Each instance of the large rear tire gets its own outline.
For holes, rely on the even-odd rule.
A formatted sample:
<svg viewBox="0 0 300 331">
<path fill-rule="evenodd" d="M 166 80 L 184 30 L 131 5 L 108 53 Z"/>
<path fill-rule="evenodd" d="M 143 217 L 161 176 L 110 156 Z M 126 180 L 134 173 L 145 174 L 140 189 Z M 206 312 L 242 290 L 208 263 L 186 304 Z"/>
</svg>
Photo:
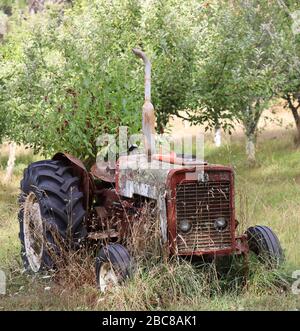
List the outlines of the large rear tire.
<svg viewBox="0 0 300 331">
<path fill-rule="evenodd" d="M 78 247 L 86 234 L 85 221 L 84 223 L 86 213 L 83 206 L 83 195 L 79 188 L 79 178 L 72 174 L 72 168 L 66 163 L 62 161 L 46 160 L 33 163 L 24 171 L 24 176 L 21 182 L 21 193 L 19 198 L 20 206 L 19 216 L 18 214 L 20 229 L 19 236 L 21 244 L 21 254 L 24 266 L 28 271 L 37 272 L 42 270 L 54 268 L 56 263 L 56 258 L 61 257 L 62 249 L 74 248 Z"/>
</svg>

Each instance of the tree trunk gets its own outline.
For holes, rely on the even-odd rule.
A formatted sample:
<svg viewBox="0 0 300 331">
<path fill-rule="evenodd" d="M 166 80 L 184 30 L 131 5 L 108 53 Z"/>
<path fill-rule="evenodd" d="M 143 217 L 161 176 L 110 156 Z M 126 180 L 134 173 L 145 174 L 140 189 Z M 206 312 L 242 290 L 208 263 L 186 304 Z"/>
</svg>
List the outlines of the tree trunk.
<svg viewBox="0 0 300 331">
<path fill-rule="evenodd" d="M 300 145 L 300 120 L 298 112 L 297 113 L 297 121 L 295 118 L 296 123 L 296 127 L 297 131 L 296 135 L 295 140 L 296 145 Z"/>
<path fill-rule="evenodd" d="M 13 142 L 9 144 L 9 157 L 7 165 L 6 174 L 4 180 L 6 183 L 10 181 L 12 177 L 15 163 L 15 160 L 16 144 Z"/>
<path fill-rule="evenodd" d="M 4 36 L 7 34 L 8 28 L 8 16 L 5 14 L 0 12 L 0 41 L 3 40 Z"/>
<path fill-rule="evenodd" d="M 253 104 L 246 107 L 244 115 L 243 122 L 245 130 L 246 140 L 246 154 L 249 167 L 250 166 L 254 166 L 256 163 L 256 147 L 257 129 L 258 123 L 261 115 L 264 108 L 264 103 L 262 99 L 257 99 Z"/>
<path fill-rule="evenodd" d="M 253 166 L 255 163 L 256 162 L 255 151 L 256 137 L 254 133 L 247 133 L 246 136 L 246 150 L 247 160 L 250 166 Z"/>
<path fill-rule="evenodd" d="M 300 108 L 300 103 L 296 108 L 293 103 L 292 98 L 289 94 L 286 98 L 289 107 L 292 112 L 295 121 L 297 133 L 296 134 L 295 141 L 296 145 L 299 145 L 300 143 L 300 117 L 298 111 L 299 106 Z"/>
<path fill-rule="evenodd" d="M 215 130 L 214 140 L 215 144 L 216 147 L 220 147 L 221 145 L 221 131 L 220 127 L 216 127 Z"/>
</svg>

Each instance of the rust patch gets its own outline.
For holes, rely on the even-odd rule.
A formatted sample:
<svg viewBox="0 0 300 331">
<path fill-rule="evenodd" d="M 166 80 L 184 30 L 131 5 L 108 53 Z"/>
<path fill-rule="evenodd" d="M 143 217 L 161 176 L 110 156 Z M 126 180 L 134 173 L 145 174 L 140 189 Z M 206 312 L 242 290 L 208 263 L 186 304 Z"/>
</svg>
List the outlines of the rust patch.
<svg viewBox="0 0 300 331">
<path fill-rule="evenodd" d="M 112 229 L 110 230 L 95 232 L 90 232 L 88 235 L 88 239 L 95 240 L 102 240 L 106 239 L 119 237 L 119 232 L 116 231 Z"/>
<path fill-rule="evenodd" d="M 97 163 L 92 166 L 91 171 L 90 171 L 93 176 L 104 181 L 114 183 L 115 181 L 115 169 L 110 168 L 108 164 L 109 163 L 97 161 Z"/>
</svg>

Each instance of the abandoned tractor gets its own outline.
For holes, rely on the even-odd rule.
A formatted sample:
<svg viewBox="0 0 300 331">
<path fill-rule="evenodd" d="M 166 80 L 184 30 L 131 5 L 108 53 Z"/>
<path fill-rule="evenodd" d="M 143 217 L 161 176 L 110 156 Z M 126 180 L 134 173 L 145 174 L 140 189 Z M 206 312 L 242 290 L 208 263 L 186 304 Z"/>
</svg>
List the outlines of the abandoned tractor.
<svg viewBox="0 0 300 331">
<path fill-rule="evenodd" d="M 96 272 L 97 285 L 104 292 L 108 286 L 115 285 L 131 275 L 133 268 L 133 259 L 127 246 L 129 234 L 132 224 L 138 222 L 141 209 L 148 203 L 155 205 L 163 255 L 189 257 L 197 256 L 210 257 L 236 255 L 247 255 L 251 251 L 269 263 L 278 265 L 284 256 L 277 237 L 268 226 L 252 226 L 243 234 L 237 235 L 237 221 L 235 215 L 234 186 L 234 173 L 231 167 L 208 164 L 192 157 L 178 156 L 174 152 L 167 154 L 155 153 L 154 129 L 155 121 L 154 111 L 151 101 L 151 65 L 145 54 L 139 48 L 132 51 L 145 62 L 145 102 L 143 108 L 143 152 L 138 151 L 134 146 L 129 146 L 129 155 L 119 157 L 114 167 L 108 162 L 98 162 L 88 171 L 82 162 L 73 156 L 66 153 L 57 153 L 52 159 L 32 163 L 24 172 L 24 177 L 21 182 L 20 209 L 19 213 L 21 252 L 25 268 L 35 273 L 44 270 L 55 268 L 55 256 L 61 254 L 58 242 L 67 241 L 72 249 L 78 249 L 84 244 L 91 241 L 97 243 Z"/>
</svg>

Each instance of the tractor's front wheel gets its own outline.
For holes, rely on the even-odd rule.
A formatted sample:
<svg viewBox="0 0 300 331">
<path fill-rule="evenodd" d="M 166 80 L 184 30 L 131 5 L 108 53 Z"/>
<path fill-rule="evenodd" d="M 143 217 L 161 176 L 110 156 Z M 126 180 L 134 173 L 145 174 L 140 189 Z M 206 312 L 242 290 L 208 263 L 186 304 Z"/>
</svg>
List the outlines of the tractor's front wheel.
<svg viewBox="0 0 300 331">
<path fill-rule="evenodd" d="M 274 232 L 270 228 L 266 226 L 256 226 L 248 228 L 246 232 L 247 239 L 250 252 L 252 252 L 264 263 L 272 267 L 277 267 L 281 264 L 284 259 L 283 251 L 280 243 L 278 238 Z"/>
<path fill-rule="evenodd" d="M 21 244 L 21 254 L 25 269 L 36 273 L 44 269 L 50 269 L 55 267 L 56 259 L 61 257 L 62 253 L 62 249 L 78 246 L 81 239 L 85 237 L 86 231 L 84 223 L 85 213 L 83 205 L 83 195 L 80 191 L 79 186 L 79 179 L 72 174 L 72 169 L 65 163 L 61 161 L 46 160 L 33 163 L 25 170 L 23 180 L 21 181 L 20 210 L 18 215 L 20 228 L 19 236 Z"/>
<path fill-rule="evenodd" d="M 117 286 L 124 281 L 132 276 L 133 270 L 133 261 L 129 253 L 125 247 L 117 243 L 113 243 L 105 246 L 101 248 L 98 255 L 96 259 L 96 279 L 98 287 L 101 292 L 105 292 L 113 287 Z"/>
</svg>

